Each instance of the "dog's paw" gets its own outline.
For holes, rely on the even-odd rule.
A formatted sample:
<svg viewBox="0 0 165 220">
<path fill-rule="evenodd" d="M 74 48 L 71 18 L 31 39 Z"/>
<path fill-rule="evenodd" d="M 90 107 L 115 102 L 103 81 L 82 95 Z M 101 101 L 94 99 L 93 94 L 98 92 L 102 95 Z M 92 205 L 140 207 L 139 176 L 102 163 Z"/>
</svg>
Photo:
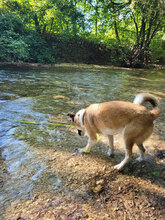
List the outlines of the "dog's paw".
<svg viewBox="0 0 165 220">
<path fill-rule="evenodd" d="M 79 151 L 77 152 L 82 154 L 83 152 L 83 148 L 79 148 L 78 150 Z"/>
<path fill-rule="evenodd" d="M 87 150 L 84 148 L 79 148 L 78 151 L 80 153 L 90 153 L 91 149 L 87 149 Z"/>
<path fill-rule="evenodd" d="M 141 162 L 145 159 L 139 156 L 140 157 L 136 158 L 136 161 Z"/>
</svg>

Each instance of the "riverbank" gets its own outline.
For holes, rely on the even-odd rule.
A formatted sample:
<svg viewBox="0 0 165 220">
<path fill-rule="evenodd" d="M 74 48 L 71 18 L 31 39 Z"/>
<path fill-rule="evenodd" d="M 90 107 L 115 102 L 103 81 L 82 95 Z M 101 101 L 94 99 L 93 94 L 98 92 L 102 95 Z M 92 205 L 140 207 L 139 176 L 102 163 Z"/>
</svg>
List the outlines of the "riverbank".
<svg viewBox="0 0 165 220">
<path fill-rule="evenodd" d="M 124 153 L 121 147 L 121 139 L 117 135 L 115 143 L 116 149 L 114 158 L 108 158 L 106 155 L 106 149 L 107 141 L 103 136 L 99 143 L 95 146 L 90 154 L 85 155 L 81 155 L 77 153 L 72 153 L 75 151 L 74 147 L 68 146 L 69 150 L 64 150 L 64 146 L 67 147 L 67 142 L 63 146 L 50 149 L 44 149 L 39 147 L 37 150 L 37 155 L 41 160 L 48 159 L 49 175 L 42 179 L 39 185 L 33 192 L 33 196 L 22 200 L 21 202 L 16 200 L 7 209 L 4 218 L 13 220 L 18 219 L 36 219 L 41 220 L 45 219 L 56 220 L 88 219 L 93 220 L 124 219 L 135 220 L 148 219 L 152 220 L 164 218 L 165 196 L 164 184 L 165 168 L 165 158 L 162 153 L 165 145 L 165 141 L 159 135 L 153 134 L 145 144 L 147 150 L 145 160 L 140 163 L 135 160 L 130 162 L 121 172 L 117 172 L 112 167 L 124 157 Z M 56 184 L 54 191 L 51 191 L 50 183 L 54 185 L 53 178 L 59 178 Z M 82 145 L 82 141 L 77 142 L 72 145 Z M 158 125 L 155 130 L 164 129 Z M 137 156 L 137 151 L 136 147 L 133 154 Z M 49 179 L 51 175 L 51 182 L 48 184 Z"/>
<path fill-rule="evenodd" d="M 63 68 L 84 69 L 90 69 L 88 70 L 97 69 L 118 69 L 125 70 L 123 69 L 130 70 L 135 69 L 137 68 L 120 67 L 112 65 L 102 65 L 90 64 L 72 63 L 65 63 L 49 64 L 31 63 L 4 63 L 0 62 L 0 68 L 14 68 L 31 69 L 50 69 Z M 161 65 L 153 64 L 146 66 L 147 67 L 142 70 L 152 69 L 155 70 L 165 70 L 165 65 Z M 139 68 L 138 70 L 140 70 Z"/>
</svg>

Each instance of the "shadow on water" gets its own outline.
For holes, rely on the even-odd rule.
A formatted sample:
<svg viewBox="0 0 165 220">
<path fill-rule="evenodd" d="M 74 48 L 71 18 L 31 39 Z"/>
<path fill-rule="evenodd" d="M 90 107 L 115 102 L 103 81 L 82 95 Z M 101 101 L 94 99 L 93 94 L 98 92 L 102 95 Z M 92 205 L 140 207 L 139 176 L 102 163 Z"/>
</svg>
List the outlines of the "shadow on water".
<svg viewBox="0 0 165 220">
<path fill-rule="evenodd" d="M 70 120 L 67 116 L 68 113 L 76 111 L 89 105 L 90 103 L 101 102 L 118 99 L 132 101 L 136 93 L 141 92 L 150 92 L 156 95 L 160 98 L 162 109 L 165 107 L 164 71 L 139 71 L 135 70 L 131 72 L 126 70 L 102 70 L 98 69 L 92 70 L 69 70 L 63 69 L 53 71 L 45 71 L 3 70 L 0 71 L 0 116 L 14 120 L 8 121 L 0 119 L 0 160 L 1 167 L 0 190 L 0 214 L 4 214 L 6 209 L 15 201 L 30 200 L 37 193 L 51 193 L 65 191 L 66 187 L 77 196 L 81 194 L 82 198 L 101 177 L 104 181 L 104 189 L 101 195 L 107 192 L 107 199 L 104 195 L 105 200 L 110 201 L 112 197 L 116 198 L 112 191 L 120 193 L 121 189 L 115 188 L 125 180 L 119 179 L 122 178 L 132 177 L 135 182 L 139 179 L 148 180 L 157 185 L 164 186 L 164 180 L 165 164 L 156 156 L 151 156 L 150 151 L 145 162 L 139 163 L 132 161 L 128 164 L 122 172 L 117 173 L 113 170 L 112 166 L 121 161 L 124 155 L 120 148 L 114 158 L 107 158 L 106 151 L 105 142 L 98 144 L 91 154 L 82 156 L 75 153 L 75 149 L 83 146 L 87 139 L 78 137 L 73 128 L 55 127 L 48 125 L 40 125 L 22 124 L 15 121 L 18 120 L 44 122 L 52 122 L 69 124 Z M 163 111 L 161 116 L 156 122 L 155 133 L 148 145 L 148 149 L 153 148 L 154 155 L 156 155 L 156 147 L 160 150 L 164 149 L 164 135 L 165 116 Z M 130 183 L 126 184 L 127 180 L 122 188 L 126 190 Z M 148 190 L 144 188 L 143 193 L 149 196 Z M 140 193 L 142 193 L 142 189 L 135 184 Z M 117 148 L 122 143 L 117 142 Z M 92 192 L 93 199 L 96 195 Z M 115 186 L 115 181 L 119 182 Z M 80 186 L 80 191 L 76 190 Z M 160 206 L 162 200 L 160 197 Z M 151 194 L 153 200 L 154 195 Z"/>
</svg>

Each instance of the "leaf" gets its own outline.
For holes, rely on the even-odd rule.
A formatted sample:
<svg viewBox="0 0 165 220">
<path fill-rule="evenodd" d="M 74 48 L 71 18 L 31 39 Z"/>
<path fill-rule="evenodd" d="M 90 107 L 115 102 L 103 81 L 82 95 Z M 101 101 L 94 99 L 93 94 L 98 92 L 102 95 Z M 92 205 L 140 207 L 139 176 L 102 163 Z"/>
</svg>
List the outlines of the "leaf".
<svg viewBox="0 0 165 220">
<path fill-rule="evenodd" d="M 160 174 L 160 172 L 158 171 L 154 171 L 153 170 L 152 175 L 157 176 L 161 175 Z"/>
<path fill-rule="evenodd" d="M 99 186 L 93 187 L 91 188 L 94 193 L 98 193 L 104 188 L 100 185 L 97 185 Z"/>
</svg>

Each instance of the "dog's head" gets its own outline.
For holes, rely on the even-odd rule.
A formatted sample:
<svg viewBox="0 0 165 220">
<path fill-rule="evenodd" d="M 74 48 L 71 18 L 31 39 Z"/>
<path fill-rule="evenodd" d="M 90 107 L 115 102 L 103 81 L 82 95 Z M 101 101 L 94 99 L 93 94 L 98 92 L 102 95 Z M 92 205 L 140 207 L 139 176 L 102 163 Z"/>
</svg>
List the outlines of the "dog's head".
<svg viewBox="0 0 165 220">
<path fill-rule="evenodd" d="M 74 115 L 75 114 L 68 114 L 68 116 L 70 116 L 72 120 L 74 123 L 74 124 L 78 131 L 78 133 L 80 136 L 84 136 L 85 132 L 84 119 L 84 117 L 85 109 L 83 109 L 79 111 Z"/>
</svg>

